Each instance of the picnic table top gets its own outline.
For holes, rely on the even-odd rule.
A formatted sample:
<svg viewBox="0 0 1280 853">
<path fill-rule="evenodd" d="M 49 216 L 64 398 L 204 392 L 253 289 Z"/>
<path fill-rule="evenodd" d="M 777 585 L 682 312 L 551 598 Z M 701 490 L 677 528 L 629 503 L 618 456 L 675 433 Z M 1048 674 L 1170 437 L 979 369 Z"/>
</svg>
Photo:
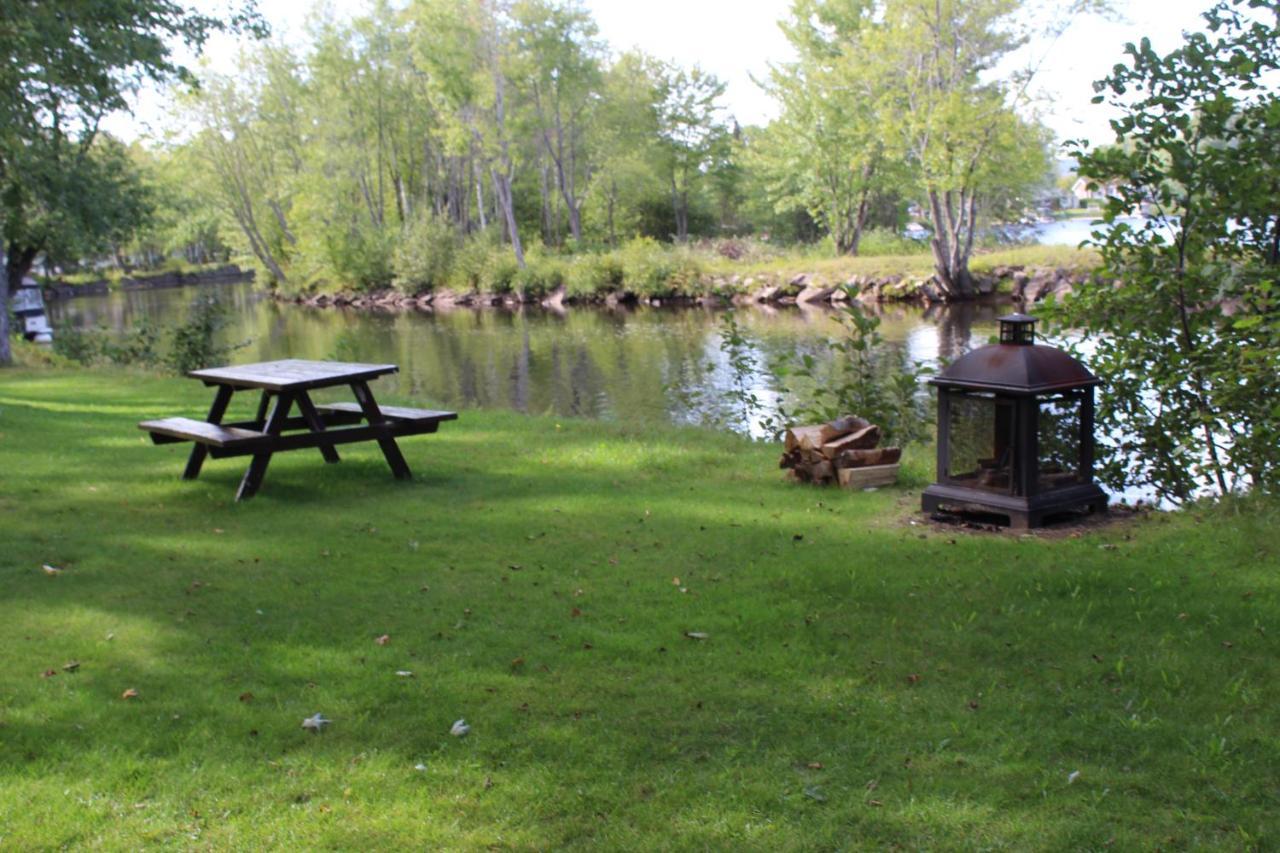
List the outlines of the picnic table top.
<svg viewBox="0 0 1280 853">
<path fill-rule="evenodd" d="M 226 385 L 243 388 L 258 388 L 271 391 L 292 391 L 323 387 L 370 379 L 399 371 L 394 364 L 372 364 L 286 359 L 282 360 L 191 371 L 188 376 L 202 380 L 208 385 Z"/>
</svg>

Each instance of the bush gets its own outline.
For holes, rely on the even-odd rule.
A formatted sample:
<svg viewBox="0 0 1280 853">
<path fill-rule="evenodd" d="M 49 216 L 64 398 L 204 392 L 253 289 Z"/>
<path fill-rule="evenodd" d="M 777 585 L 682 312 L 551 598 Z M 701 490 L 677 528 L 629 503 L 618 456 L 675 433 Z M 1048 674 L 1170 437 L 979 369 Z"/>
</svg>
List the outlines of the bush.
<svg viewBox="0 0 1280 853">
<path fill-rule="evenodd" d="M 432 214 L 419 217 L 404 229 L 393 255 L 393 283 L 398 289 L 411 294 L 423 293 L 447 286 L 461 243 L 456 229 L 445 220 Z"/>
<path fill-rule="evenodd" d="M 101 350 L 104 357 L 114 365 L 133 365 L 145 367 L 153 367 L 162 361 L 158 347 L 162 336 L 161 329 L 144 319 L 130 332 L 117 341 L 104 339 Z"/>
<path fill-rule="evenodd" d="M 565 284 L 566 276 L 569 263 L 562 257 L 545 254 L 542 250 L 534 248 L 526 256 L 526 265 L 524 269 L 517 269 L 512 280 L 512 287 L 527 298 L 536 299 L 541 298 Z"/>
<path fill-rule="evenodd" d="M 55 330 L 53 338 L 53 350 L 55 354 L 70 361 L 81 364 L 92 364 L 102 356 L 105 340 L 104 330 L 82 329 L 64 321 Z"/>
<path fill-rule="evenodd" d="M 381 229 L 368 224 L 332 231 L 322 236 L 323 268 L 320 275 L 331 275 L 338 283 L 356 290 L 366 291 L 386 287 L 394 278 L 392 260 L 399 235 L 389 229 Z"/>
<path fill-rule="evenodd" d="M 617 253 L 623 273 L 623 288 L 643 296 L 660 297 L 694 291 L 703 267 L 688 248 L 669 248 L 648 237 L 640 237 L 627 242 Z"/>
<path fill-rule="evenodd" d="M 579 255 L 568 264 L 565 273 L 565 283 L 568 294 L 579 297 L 587 297 L 618 290 L 622 287 L 624 280 L 624 269 L 620 256 L 615 252 Z"/>
<path fill-rule="evenodd" d="M 220 333 L 229 323 L 229 313 L 225 305 L 214 296 L 201 296 L 193 300 L 186 321 L 172 330 L 170 351 L 165 360 L 166 365 L 180 374 L 225 363 L 231 351 L 245 344 L 232 346 L 222 341 Z"/>
</svg>

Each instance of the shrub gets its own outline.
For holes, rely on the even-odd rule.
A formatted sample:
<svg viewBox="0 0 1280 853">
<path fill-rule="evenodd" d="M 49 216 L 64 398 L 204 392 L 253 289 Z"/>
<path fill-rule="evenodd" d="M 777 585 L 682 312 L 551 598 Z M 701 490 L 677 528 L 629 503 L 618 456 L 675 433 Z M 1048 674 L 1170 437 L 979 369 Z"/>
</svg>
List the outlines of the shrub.
<svg viewBox="0 0 1280 853">
<path fill-rule="evenodd" d="M 229 323 L 229 313 L 225 305 L 214 296 L 201 296 L 192 301 L 187 320 L 172 330 L 170 351 L 165 360 L 166 365 L 178 373 L 183 373 L 225 363 L 231 351 L 245 344 L 232 346 L 223 341 L 220 333 Z"/>
<path fill-rule="evenodd" d="M 135 365 L 145 367 L 153 367 L 162 360 L 158 347 L 162 336 L 161 329 L 144 319 L 130 332 L 125 335 L 118 341 L 104 339 L 101 350 L 104 357 L 114 365 Z"/>
<path fill-rule="evenodd" d="M 53 350 L 58 356 L 80 364 L 90 364 L 96 361 L 102 354 L 106 336 L 102 330 L 84 329 L 72 325 L 67 320 L 58 325 L 53 335 Z"/>
<path fill-rule="evenodd" d="M 571 295 L 580 297 L 591 296 L 618 290 L 622 287 L 624 280 L 624 269 L 621 258 L 616 252 L 579 255 L 568 264 L 565 273 L 566 290 Z"/>
<path fill-rule="evenodd" d="M 340 284 L 356 290 L 371 290 L 387 286 L 394 278 L 392 260 L 398 236 L 395 232 L 366 224 L 333 230 L 322 236 L 322 269 L 318 271 L 320 278 L 331 277 Z"/>
<path fill-rule="evenodd" d="M 555 290 L 565 283 L 567 270 L 569 263 L 562 257 L 545 254 L 541 249 L 533 249 L 526 256 L 526 265 L 524 269 L 517 269 L 512 280 L 512 285 L 515 290 L 529 298 L 540 298 Z"/>
<path fill-rule="evenodd" d="M 648 237 L 639 237 L 628 242 L 617 252 L 623 273 L 623 286 L 628 290 L 644 296 L 661 297 L 694 290 L 703 268 L 688 248 L 675 249 L 667 247 Z"/>
<path fill-rule="evenodd" d="M 417 218 L 405 228 L 395 249 L 392 261 L 394 275 L 392 284 L 402 291 L 413 294 L 428 292 L 447 285 L 461 242 L 455 228 L 445 220 L 431 213 Z"/>
</svg>

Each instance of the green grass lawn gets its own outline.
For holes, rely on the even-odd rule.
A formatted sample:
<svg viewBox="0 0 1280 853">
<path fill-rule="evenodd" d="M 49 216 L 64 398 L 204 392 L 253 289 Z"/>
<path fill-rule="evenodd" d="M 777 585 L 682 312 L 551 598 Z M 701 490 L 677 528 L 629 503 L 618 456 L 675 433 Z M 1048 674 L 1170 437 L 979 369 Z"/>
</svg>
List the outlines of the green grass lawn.
<svg viewBox="0 0 1280 853">
<path fill-rule="evenodd" d="M 134 427 L 144 417 L 202 413 L 210 396 L 198 383 L 107 371 L 5 370 L 0 384 L 0 849 L 59 847 L 669 849 L 985 848 L 1034 849 L 1272 848 L 1280 844 L 1280 541 L 1274 504 L 1258 503 L 1130 520 L 1071 537 L 980 534 L 909 524 L 928 470 L 928 449 L 908 458 L 906 487 L 853 494 L 783 484 L 774 448 L 710 433 L 469 412 L 434 435 L 401 442 L 417 479 L 394 482 L 374 446 L 343 446 L 343 464 L 326 467 L 315 452 L 276 456 L 259 497 L 239 506 L 231 500 L 244 460 L 210 460 L 199 482 L 182 482 L 183 445 L 155 447 Z M 334 721 L 318 736 L 299 725 L 317 711 Z M 466 739 L 448 733 L 461 717 L 474 727 Z"/>
</svg>

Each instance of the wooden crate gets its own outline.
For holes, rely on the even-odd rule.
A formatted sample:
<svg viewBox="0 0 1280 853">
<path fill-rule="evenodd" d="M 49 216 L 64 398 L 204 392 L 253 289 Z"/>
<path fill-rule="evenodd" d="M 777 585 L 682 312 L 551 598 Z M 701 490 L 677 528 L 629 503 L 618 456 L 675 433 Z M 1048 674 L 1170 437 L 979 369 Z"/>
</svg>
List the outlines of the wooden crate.
<svg viewBox="0 0 1280 853">
<path fill-rule="evenodd" d="M 897 480 L 899 463 L 839 469 L 837 473 L 840 487 L 848 489 L 860 489 L 895 484 Z"/>
</svg>

